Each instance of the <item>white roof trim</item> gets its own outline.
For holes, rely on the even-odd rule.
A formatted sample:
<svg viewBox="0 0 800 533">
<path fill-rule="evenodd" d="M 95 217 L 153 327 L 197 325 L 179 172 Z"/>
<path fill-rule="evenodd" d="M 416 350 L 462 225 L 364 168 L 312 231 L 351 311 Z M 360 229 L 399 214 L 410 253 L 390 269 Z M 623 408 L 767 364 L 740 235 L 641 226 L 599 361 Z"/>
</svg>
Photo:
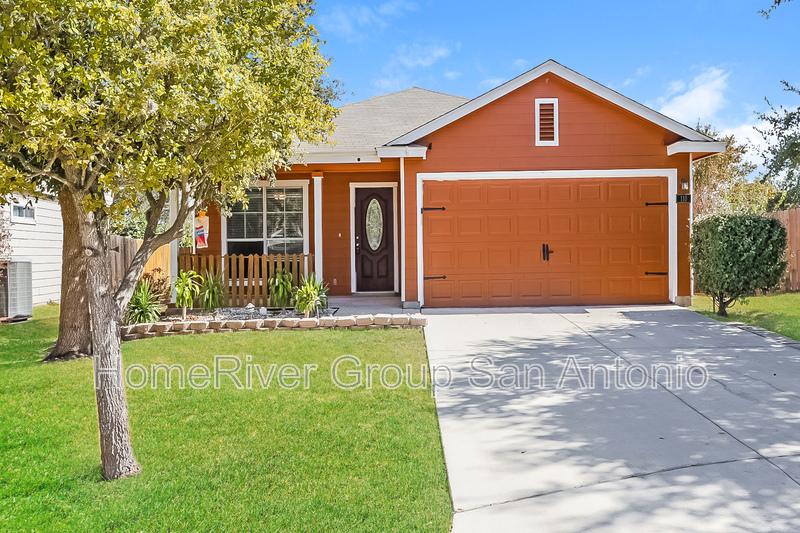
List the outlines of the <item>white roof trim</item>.
<svg viewBox="0 0 800 533">
<path fill-rule="evenodd" d="M 424 159 L 426 158 L 427 151 L 427 147 L 416 145 L 410 145 L 406 146 L 386 146 L 377 148 L 377 153 L 380 158 L 397 158 L 404 157 L 411 158 L 420 157 Z"/>
<path fill-rule="evenodd" d="M 712 138 L 698 132 L 693 129 L 624 96 L 552 60 L 548 61 L 492 90 L 476 98 L 388 143 L 387 146 L 405 145 L 410 144 L 498 99 L 540 77 L 548 73 L 556 75 L 634 114 L 692 141 L 703 142 L 715 142 Z"/>
<path fill-rule="evenodd" d="M 679 141 L 667 146 L 667 155 L 670 156 L 681 153 L 722 153 L 726 151 L 726 142 L 722 141 L 716 141 L 712 142 L 704 141 L 699 142 L 695 141 Z"/>
<path fill-rule="evenodd" d="M 375 150 L 370 151 L 344 152 L 324 152 L 300 154 L 292 160 L 292 164 L 301 165 L 332 163 L 376 163 L 382 161 Z"/>
</svg>

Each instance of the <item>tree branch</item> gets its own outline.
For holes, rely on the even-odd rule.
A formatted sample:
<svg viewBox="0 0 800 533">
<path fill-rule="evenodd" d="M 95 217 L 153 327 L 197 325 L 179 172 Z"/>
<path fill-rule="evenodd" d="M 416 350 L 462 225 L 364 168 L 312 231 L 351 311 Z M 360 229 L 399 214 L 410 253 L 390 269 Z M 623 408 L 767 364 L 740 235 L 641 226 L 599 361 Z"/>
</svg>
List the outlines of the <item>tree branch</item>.
<svg viewBox="0 0 800 533">
<path fill-rule="evenodd" d="M 0 151 L 0 157 L 5 157 L 14 159 L 19 162 L 31 178 L 42 177 L 47 177 L 62 183 L 67 183 L 64 178 L 57 173 L 52 171 L 52 167 L 56 158 L 55 154 L 44 168 L 39 168 L 34 165 L 25 157 L 21 153 L 13 152 Z"/>
</svg>

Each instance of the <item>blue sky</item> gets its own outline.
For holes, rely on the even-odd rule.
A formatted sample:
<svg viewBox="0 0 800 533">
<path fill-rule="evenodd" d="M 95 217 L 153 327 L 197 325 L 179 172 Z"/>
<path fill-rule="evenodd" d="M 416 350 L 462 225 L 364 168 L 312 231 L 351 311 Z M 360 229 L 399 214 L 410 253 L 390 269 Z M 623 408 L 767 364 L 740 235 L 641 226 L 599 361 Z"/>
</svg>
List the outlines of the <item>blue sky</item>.
<svg viewBox="0 0 800 533">
<path fill-rule="evenodd" d="M 346 92 L 343 103 L 415 86 L 473 98 L 547 60 L 552 59 L 657 110 L 692 126 L 699 120 L 713 124 L 718 130 L 757 142 L 759 137 L 751 128 L 758 123 L 755 111 L 767 111 L 766 96 L 773 103 L 791 107 L 800 106 L 800 97 L 783 91 L 780 81 L 784 79 L 800 88 L 800 0 L 780 6 L 767 21 L 758 11 L 769 6 L 773 0 L 612 1 L 474 1 L 386 0 L 382 2 L 342 2 L 319 0 L 313 22 L 326 43 L 322 51 L 334 59 L 328 73 L 342 81 Z"/>
</svg>

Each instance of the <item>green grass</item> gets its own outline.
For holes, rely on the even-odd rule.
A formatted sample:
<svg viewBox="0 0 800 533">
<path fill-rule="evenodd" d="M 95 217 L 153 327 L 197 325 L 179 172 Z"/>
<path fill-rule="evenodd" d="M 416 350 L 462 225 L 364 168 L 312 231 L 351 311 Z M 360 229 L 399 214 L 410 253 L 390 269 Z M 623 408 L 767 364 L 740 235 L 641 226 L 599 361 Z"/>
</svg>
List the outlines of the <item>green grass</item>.
<svg viewBox="0 0 800 533">
<path fill-rule="evenodd" d="M 309 390 L 260 389 L 238 390 L 227 379 L 220 390 L 128 389 L 134 449 L 144 472 L 135 478 L 108 482 L 101 479 L 91 360 L 43 365 L 39 363 L 57 331 L 57 306 L 37 308 L 30 323 L 0 326 L 0 531 L 309 531 L 414 531 L 447 532 L 451 522 L 451 507 L 435 411 L 429 390 L 362 388 L 349 391 L 335 387 L 328 373 L 333 360 L 343 354 L 352 354 L 369 363 L 414 364 L 418 378 L 420 365 L 426 365 L 425 343 L 419 330 L 313 331 L 275 331 L 150 339 L 124 344 L 125 365 L 161 363 L 212 364 L 213 355 L 251 355 L 253 364 L 318 363 Z"/>
<path fill-rule="evenodd" d="M 737 304 L 732 308 L 728 308 L 728 318 L 720 317 L 713 312 L 710 298 L 702 296 L 694 297 L 691 309 L 707 316 L 726 322 L 734 321 L 748 323 L 800 341 L 800 293 L 783 294 L 751 297 L 747 305 Z"/>
</svg>

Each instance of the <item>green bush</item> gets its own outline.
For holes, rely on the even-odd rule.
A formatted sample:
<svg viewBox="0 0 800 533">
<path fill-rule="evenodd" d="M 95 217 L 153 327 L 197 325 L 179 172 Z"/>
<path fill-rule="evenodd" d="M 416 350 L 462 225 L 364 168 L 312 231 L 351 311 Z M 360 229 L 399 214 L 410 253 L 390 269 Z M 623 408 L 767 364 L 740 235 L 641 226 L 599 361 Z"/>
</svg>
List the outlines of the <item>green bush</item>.
<svg viewBox="0 0 800 533">
<path fill-rule="evenodd" d="M 712 298 L 718 315 L 727 316 L 726 309 L 739 299 L 754 295 L 758 289 L 765 292 L 775 289 L 782 280 L 787 264 L 783 258 L 787 243 L 787 233 L 781 222 L 773 218 L 755 215 L 714 215 L 694 223 L 691 244 L 691 261 L 694 272 L 695 288 Z"/>
<path fill-rule="evenodd" d="M 292 298 L 293 286 L 293 282 L 292 275 L 283 269 L 278 269 L 268 281 L 268 294 L 271 305 L 275 307 L 284 307 L 288 306 Z"/>
<path fill-rule="evenodd" d="M 327 298 L 328 286 L 318 279 L 313 272 L 308 276 L 303 278 L 301 286 L 295 290 L 295 294 L 296 310 L 308 316 L 312 313 L 316 313 L 317 309 L 327 307 Z"/>
<path fill-rule="evenodd" d="M 181 270 L 178 275 L 174 283 L 174 287 L 176 294 L 176 306 L 182 309 L 182 319 L 186 320 L 187 308 L 193 305 L 194 298 L 198 296 L 200 289 L 200 285 L 203 281 L 202 277 L 192 270 L 186 271 Z"/>
<path fill-rule="evenodd" d="M 132 324 L 149 323 L 156 322 L 160 318 L 161 308 L 159 300 L 159 296 L 152 288 L 149 280 L 143 278 L 137 285 L 132 295 L 125 312 L 125 323 Z"/>
<path fill-rule="evenodd" d="M 223 306 L 225 299 L 225 288 L 223 276 L 220 273 L 207 271 L 200 284 L 199 295 L 201 306 L 205 311 L 213 311 Z"/>
</svg>

